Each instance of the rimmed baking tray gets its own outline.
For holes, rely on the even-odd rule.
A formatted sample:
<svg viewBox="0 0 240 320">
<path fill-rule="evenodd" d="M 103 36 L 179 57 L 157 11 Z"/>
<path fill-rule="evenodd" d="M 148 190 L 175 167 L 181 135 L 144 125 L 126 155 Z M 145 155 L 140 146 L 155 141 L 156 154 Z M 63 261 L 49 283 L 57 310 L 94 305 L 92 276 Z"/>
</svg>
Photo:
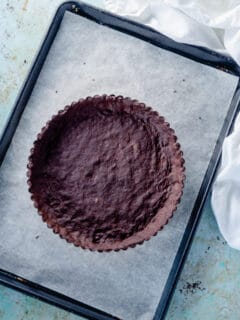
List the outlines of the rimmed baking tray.
<svg viewBox="0 0 240 320">
<path fill-rule="evenodd" d="M 0 230 L 1 245 L 0 254 L 0 282 L 91 319 L 162 319 L 164 316 L 196 229 L 204 202 L 212 182 L 221 154 L 221 145 L 224 138 L 229 132 L 239 108 L 240 91 L 238 82 L 239 68 L 232 59 L 206 49 L 177 43 L 150 28 L 105 12 L 82 3 L 68 2 L 60 6 L 54 18 L 44 41 L 13 109 L 0 141 L 0 158 L 2 166 L 0 172 L 0 199 L 2 220 Z M 130 249 L 125 252 L 103 254 L 87 252 L 71 246 L 51 233 L 38 218 L 29 199 L 25 183 L 26 156 L 36 134 L 50 116 L 66 104 L 84 95 L 90 95 L 94 93 L 111 93 L 129 95 L 149 104 L 167 118 L 175 129 L 185 154 L 187 174 L 187 178 L 184 197 L 172 221 L 153 239 L 134 249 Z M 65 259 L 58 259 L 59 255 Z"/>
</svg>

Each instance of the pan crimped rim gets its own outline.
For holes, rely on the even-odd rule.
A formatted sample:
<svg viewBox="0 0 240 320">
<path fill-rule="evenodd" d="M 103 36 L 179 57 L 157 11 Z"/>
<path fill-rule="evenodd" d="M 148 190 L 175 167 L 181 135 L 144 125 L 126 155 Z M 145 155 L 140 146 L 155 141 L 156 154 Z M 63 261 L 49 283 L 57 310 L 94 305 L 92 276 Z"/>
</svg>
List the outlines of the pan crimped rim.
<svg viewBox="0 0 240 320">
<path fill-rule="evenodd" d="M 39 134 L 34 142 L 31 150 L 27 167 L 27 172 L 29 191 L 35 207 L 41 216 L 43 221 L 46 222 L 48 227 L 53 229 L 53 233 L 58 233 L 60 237 L 71 243 L 82 248 L 100 252 L 107 251 L 113 251 L 125 250 L 129 247 L 134 247 L 138 244 L 140 244 L 154 236 L 166 225 L 176 210 L 181 198 L 183 191 L 185 176 L 185 171 L 183 154 L 174 131 L 161 115 L 144 104 L 130 98 L 125 98 L 121 96 L 108 95 L 95 96 L 85 98 L 66 106 L 63 110 L 61 110 L 48 121 Z M 157 212 L 150 222 L 145 226 L 143 230 L 138 231 L 129 237 L 115 242 L 96 243 L 87 239 L 83 241 L 79 239 L 75 232 L 58 225 L 57 220 L 52 218 L 47 210 L 43 212 L 39 205 L 37 198 L 32 187 L 32 180 L 34 169 L 33 159 L 36 155 L 36 149 L 41 145 L 43 137 L 53 122 L 55 123 L 71 110 L 73 111 L 87 104 L 99 104 L 101 108 L 114 108 L 114 104 L 120 105 L 120 108 L 126 112 L 132 112 L 146 115 L 146 117 L 151 118 L 155 125 L 165 129 L 168 135 L 169 145 L 174 155 L 171 162 L 172 166 L 171 175 L 176 182 L 172 187 L 168 197 L 163 206 Z"/>
</svg>

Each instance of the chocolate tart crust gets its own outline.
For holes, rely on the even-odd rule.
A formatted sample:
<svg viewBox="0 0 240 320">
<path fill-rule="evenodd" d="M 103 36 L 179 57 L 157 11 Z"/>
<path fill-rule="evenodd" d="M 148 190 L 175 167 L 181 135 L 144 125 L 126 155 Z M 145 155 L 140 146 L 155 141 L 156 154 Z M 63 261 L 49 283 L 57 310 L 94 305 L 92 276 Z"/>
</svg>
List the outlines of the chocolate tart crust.
<svg viewBox="0 0 240 320">
<path fill-rule="evenodd" d="M 107 251 L 125 249 L 140 244 L 154 236 L 168 221 L 172 216 L 181 198 L 185 179 L 183 154 L 174 132 L 164 118 L 144 104 L 130 98 L 111 95 L 103 95 L 82 99 L 67 106 L 51 119 L 39 133 L 30 153 L 27 172 L 29 189 L 33 202 L 44 222 L 63 238 L 77 246 L 87 249 L 101 251 Z"/>
</svg>

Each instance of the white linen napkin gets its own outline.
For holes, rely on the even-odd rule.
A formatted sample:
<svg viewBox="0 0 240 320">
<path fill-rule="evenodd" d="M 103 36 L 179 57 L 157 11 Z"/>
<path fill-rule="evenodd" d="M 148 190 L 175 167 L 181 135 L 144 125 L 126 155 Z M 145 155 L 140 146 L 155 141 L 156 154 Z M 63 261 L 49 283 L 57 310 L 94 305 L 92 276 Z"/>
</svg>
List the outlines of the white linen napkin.
<svg viewBox="0 0 240 320">
<path fill-rule="evenodd" d="M 136 20 L 153 28 L 173 39 L 179 42 L 208 47 L 209 48 L 229 55 L 240 64 L 240 0 L 149 0 L 104 0 L 106 9 L 123 16 Z"/>
<path fill-rule="evenodd" d="M 231 135 L 228 136 L 224 141 L 222 151 L 222 159 L 219 171 L 213 187 L 211 201 L 213 210 L 220 230 L 226 240 L 230 246 L 236 249 L 240 249 L 240 116 L 238 116 L 235 122 L 234 129 Z"/>
</svg>

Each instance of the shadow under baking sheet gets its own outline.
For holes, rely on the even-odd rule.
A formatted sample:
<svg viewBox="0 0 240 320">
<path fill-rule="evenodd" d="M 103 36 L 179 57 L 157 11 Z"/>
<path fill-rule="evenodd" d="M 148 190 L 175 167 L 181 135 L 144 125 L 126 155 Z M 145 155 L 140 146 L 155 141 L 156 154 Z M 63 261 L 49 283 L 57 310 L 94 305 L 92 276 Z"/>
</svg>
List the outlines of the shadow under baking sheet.
<svg viewBox="0 0 240 320">
<path fill-rule="evenodd" d="M 132 320 L 148 320 L 153 318 L 192 210 L 237 85 L 239 78 L 164 50 L 144 41 L 101 25 L 70 12 L 66 12 L 60 27 L 26 107 L 0 170 L 0 201 L 1 213 L 0 236 L 0 267 L 27 279 L 123 319 Z M 26 181 L 26 167 L 30 150 L 37 134 L 50 118 L 66 105 L 83 97 L 104 93 L 127 96 L 142 101 L 164 116 L 176 133 L 184 153 L 186 172 L 186 180 L 183 197 L 174 216 L 157 236 L 133 249 L 118 252 L 102 253 L 86 251 L 67 243 L 52 232 L 41 220 L 31 202 Z"/>
</svg>

